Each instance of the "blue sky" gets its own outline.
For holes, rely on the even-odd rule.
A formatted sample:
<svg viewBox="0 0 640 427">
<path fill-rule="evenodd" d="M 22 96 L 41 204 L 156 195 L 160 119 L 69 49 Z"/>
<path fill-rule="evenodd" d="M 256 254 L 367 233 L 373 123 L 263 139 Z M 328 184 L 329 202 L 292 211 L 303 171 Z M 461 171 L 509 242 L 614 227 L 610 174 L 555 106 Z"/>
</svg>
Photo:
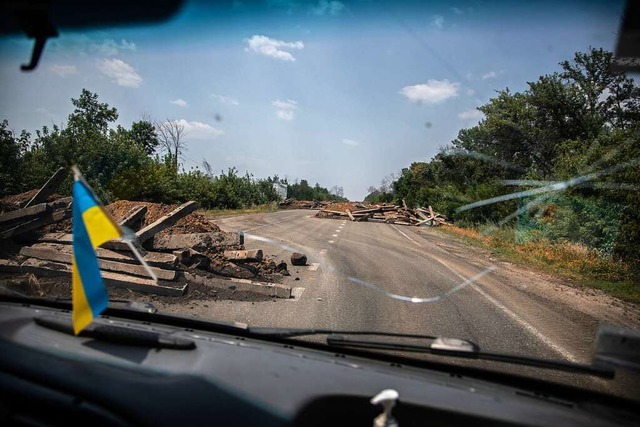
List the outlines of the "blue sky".
<svg viewBox="0 0 640 427">
<path fill-rule="evenodd" d="M 31 41 L 17 36 L 0 40 L 0 119 L 8 119 L 13 129 L 34 131 L 44 125 L 64 122 L 72 109 L 70 98 L 78 96 L 83 88 L 97 92 L 101 100 L 119 109 L 119 125 L 128 126 L 144 113 L 157 120 L 179 120 L 187 129 L 184 168 L 189 169 L 207 159 L 218 171 L 232 166 L 260 177 L 272 175 L 318 182 L 324 187 L 343 186 L 347 198 L 362 200 L 369 185 L 378 185 L 383 177 L 416 161 L 428 160 L 463 128 L 474 125 L 481 117 L 475 108 L 484 103 L 499 89 L 524 90 L 527 82 L 559 69 L 557 63 L 590 46 L 614 49 L 623 2 L 501 2 L 495 1 L 427 2 L 381 2 L 337 0 L 224 2 L 214 7 L 188 2 L 172 21 L 156 26 L 101 29 L 62 33 L 59 38 L 49 42 L 38 70 L 22 74 L 18 67 L 30 56 Z"/>
</svg>

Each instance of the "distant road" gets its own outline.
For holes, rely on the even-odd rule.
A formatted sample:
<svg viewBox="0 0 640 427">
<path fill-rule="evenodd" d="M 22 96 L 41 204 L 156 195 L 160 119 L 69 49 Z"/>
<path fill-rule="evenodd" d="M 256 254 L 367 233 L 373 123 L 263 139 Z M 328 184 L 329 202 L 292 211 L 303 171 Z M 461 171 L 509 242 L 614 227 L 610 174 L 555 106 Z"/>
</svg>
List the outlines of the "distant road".
<svg viewBox="0 0 640 427">
<path fill-rule="evenodd" d="M 293 275 L 284 282 L 294 287 L 295 299 L 258 302 L 218 301 L 212 304 L 192 306 L 186 313 L 223 320 L 233 320 L 261 326 L 329 328 L 347 330 L 372 330 L 446 336 L 472 340 L 484 350 L 590 363 L 597 328 L 601 321 L 638 328 L 638 312 L 628 307 L 616 306 L 605 296 L 588 294 L 563 285 L 559 279 L 496 259 L 487 251 L 466 246 L 462 241 L 432 229 L 376 223 L 356 222 L 314 218 L 315 210 L 289 210 L 263 214 L 253 214 L 219 219 L 215 221 L 225 231 L 244 231 L 248 236 L 245 242 L 248 248 L 262 248 L 265 253 L 288 261 L 292 250 L 307 253 L 309 266 L 289 268 Z M 612 385 L 603 380 L 593 380 L 596 386 L 607 388 Z M 565 374 L 549 373 L 561 381 Z M 171 307 L 162 307 L 171 311 L 186 311 Z"/>
</svg>

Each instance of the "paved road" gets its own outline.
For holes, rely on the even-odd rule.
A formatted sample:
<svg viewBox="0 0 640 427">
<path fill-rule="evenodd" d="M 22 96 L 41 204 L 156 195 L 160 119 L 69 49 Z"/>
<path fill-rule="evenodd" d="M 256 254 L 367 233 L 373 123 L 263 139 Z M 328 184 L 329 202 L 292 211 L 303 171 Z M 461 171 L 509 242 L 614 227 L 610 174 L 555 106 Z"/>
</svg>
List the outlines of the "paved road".
<svg viewBox="0 0 640 427">
<path fill-rule="evenodd" d="M 309 266 L 290 269 L 292 275 L 286 282 L 295 287 L 295 299 L 251 303 L 234 301 L 192 306 L 190 313 L 219 319 L 240 321 L 253 325 L 287 327 L 315 327 L 348 330 L 372 330 L 448 336 L 472 340 L 486 350 L 590 363 L 597 326 L 602 321 L 638 326 L 617 311 L 600 313 L 590 302 L 544 281 L 544 277 L 532 271 L 520 271 L 516 266 L 494 259 L 489 252 L 467 248 L 460 241 L 433 230 L 376 223 L 364 223 L 314 218 L 315 211 L 292 210 L 266 214 L 255 214 L 215 220 L 226 231 L 244 231 L 248 236 L 245 243 L 248 248 L 261 248 L 268 254 L 287 260 L 293 250 L 306 253 L 309 259 Z M 607 389 L 612 385 L 603 380 L 584 379 L 576 381 Z M 576 382 L 563 374 L 548 373 L 558 380 Z"/>
</svg>

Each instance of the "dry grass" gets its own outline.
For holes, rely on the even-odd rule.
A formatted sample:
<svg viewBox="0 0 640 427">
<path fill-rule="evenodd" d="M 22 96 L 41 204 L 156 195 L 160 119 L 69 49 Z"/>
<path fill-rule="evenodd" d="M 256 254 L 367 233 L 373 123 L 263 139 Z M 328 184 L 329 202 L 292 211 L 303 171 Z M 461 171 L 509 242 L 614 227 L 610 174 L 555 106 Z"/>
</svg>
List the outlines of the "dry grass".
<svg viewBox="0 0 640 427">
<path fill-rule="evenodd" d="M 544 239 L 532 239 L 523 243 L 516 243 L 516 230 L 507 228 L 501 228 L 485 235 L 477 229 L 453 226 L 437 228 L 443 232 L 461 237 L 466 241 L 495 251 L 509 260 L 526 264 L 567 277 L 583 286 L 600 289 L 612 295 L 631 302 L 640 303 L 640 282 L 638 277 L 628 265 L 601 254 L 597 251 L 579 243 L 569 242 L 554 242 Z"/>
</svg>

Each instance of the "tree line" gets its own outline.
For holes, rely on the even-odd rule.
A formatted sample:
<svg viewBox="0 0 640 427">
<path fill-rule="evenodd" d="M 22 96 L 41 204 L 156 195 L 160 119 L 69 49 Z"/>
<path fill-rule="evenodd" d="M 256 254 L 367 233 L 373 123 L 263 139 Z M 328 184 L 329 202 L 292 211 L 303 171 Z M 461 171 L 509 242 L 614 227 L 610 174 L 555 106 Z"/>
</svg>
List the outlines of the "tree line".
<svg viewBox="0 0 640 427">
<path fill-rule="evenodd" d="M 177 121 L 153 122 L 148 116 L 132 123 L 130 127 L 112 126 L 118 118 L 118 109 L 101 102 L 97 94 L 84 89 L 79 97 L 70 99 L 74 108 L 64 125 L 44 126 L 33 134 L 23 130 L 19 135 L 12 131 L 7 120 L 0 121 L 0 198 L 40 187 L 59 167 L 74 163 L 82 170 L 85 178 L 105 203 L 120 199 L 173 203 L 195 200 L 204 208 L 217 209 L 235 209 L 278 201 L 279 197 L 273 187 L 274 181 L 288 185 L 288 197 L 309 196 L 309 199 L 328 200 L 338 197 L 318 184 L 310 188 L 306 180 L 291 184 L 277 176 L 258 179 L 248 172 L 243 175 L 234 167 L 216 174 L 206 159 L 201 166 L 187 171 L 181 170 L 180 160 L 185 149 L 187 135 L 183 126 Z M 61 193 L 69 195 L 71 188 L 71 176 L 61 187 Z"/>
<path fill-rule="evenodd" d="M 415 162 L 403 169 L 390 185 L 370 189 L 368 200 L 406 202 L 411 205 L 431 205 L 460 225 L 516 227 L 520 239 L 544 239 L 576 242 L 598 250 L 604 255 L 625 260 L 640 269 L 640 88 L 630 77 L 611 69 L 613 53 L 592 47 L 588 52 L 577 52 L 571 60 L 561 61 L 559 70 L 527 83 L 527 89 L 516 93 L 507 88 L 497 91 L 494 97 L 478 108 L 484 116 L 476 126 L 460 130 L 457 138 L 427 162 Z"/>
</svg>

